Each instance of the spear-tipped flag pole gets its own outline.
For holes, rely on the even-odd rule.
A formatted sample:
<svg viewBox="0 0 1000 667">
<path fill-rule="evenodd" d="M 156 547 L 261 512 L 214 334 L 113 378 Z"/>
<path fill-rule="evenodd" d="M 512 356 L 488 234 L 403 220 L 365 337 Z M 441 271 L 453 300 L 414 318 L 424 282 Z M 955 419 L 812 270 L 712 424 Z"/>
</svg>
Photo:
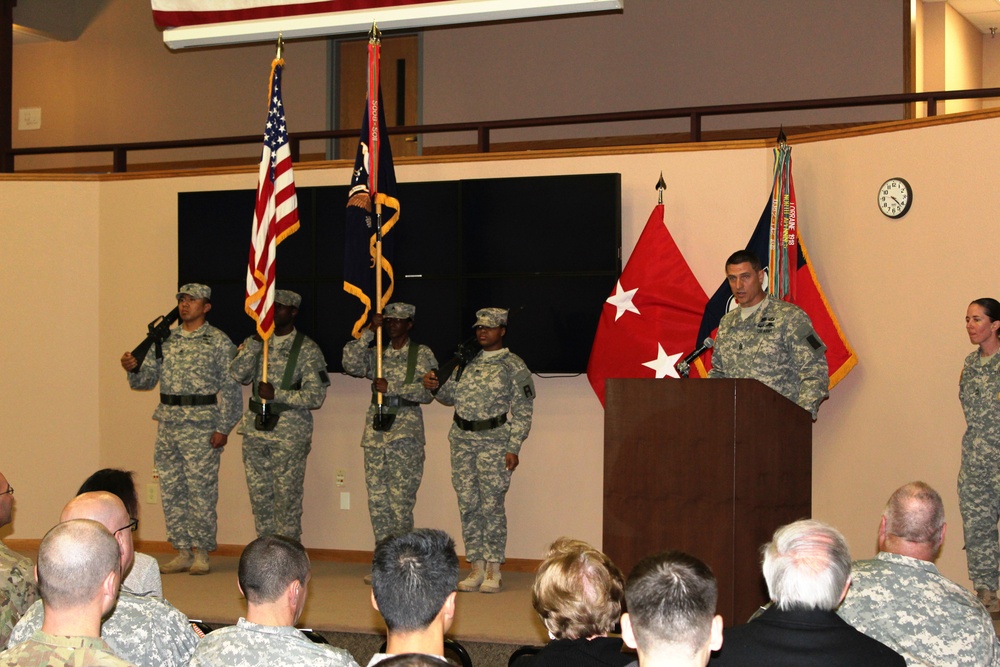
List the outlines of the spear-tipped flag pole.
<svg viewBox="0 0 1000 667">
<path fill-rule="evenodd" d="M 255 320 L 257 331 L 264 343 L 262 381 L 266 382 L 268 373 L 268 341 L 274 330 L 274 307 L 276 246 L 300 228 L 290 148 L 281 91 L 281 79 L 284 62 L 282 57 L 283 41 L 279 35 L 275 60 L 272 64 L 269 86 L 269 99 L 252 230 L 247 274 L 245 307 L 248 314 Z M 264 405 L 266 419 L 266 401 L 261 400 Z"/>
<path fill-rule="evenodd" d="M 391 265 L 384 256 L 383 238 L 392 229 L 399 217 L 399 203 L 395 196 L 395 179 L 390 146 L 387 137 L 380 88 L 380 32 L 374 22 L 369 35 L 367 79 L 367 103 L 349 196 L 345 250 L 345 291 L 357 297 L 364 307 L 364 311 L 355 323 L 353 333 L 358 338 L 372 308 L 370 275 L 374 268 L 374 312 L 380 315 L 393 290 L 393 274 Z M 377 391 L 376 398 L 377 408 L 373 426 L 377 430 L 386 430 L 390 421 L 384 411 L 383 396 Z M 382 378 L 382 330 L 380 326 L 376 330 L 376 378 Z M 383 272 L 390 278 L 389 290 L 383 291 Z M 366 249 L 363 254 L 357 252 L 361 244 Z M 387 216 L 384 209 L 392 210 Z"/>
</svg>

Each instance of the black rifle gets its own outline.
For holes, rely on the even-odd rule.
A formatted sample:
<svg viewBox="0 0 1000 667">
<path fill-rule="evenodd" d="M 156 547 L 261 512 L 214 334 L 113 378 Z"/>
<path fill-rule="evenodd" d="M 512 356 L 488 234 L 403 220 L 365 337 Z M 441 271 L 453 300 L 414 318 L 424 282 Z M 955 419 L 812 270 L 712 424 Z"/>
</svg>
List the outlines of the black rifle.
<svg viewBox="0 0 1000 667">
<path fill-rule="evenodd" d="M 170 326 L 178 320 L 180 310 L 176 307 L 166 315 L 158 317 L 148 324 L 148 332 L 145 338 L 131 353 L 138 363 L 132 372 L 137 373 L 140 369 L 143 362 L 148 353 L 149 349 L 155 345 L 155 354 L 157 359 L 162 359 L 162 344 L 170 334 Z"/>
<path fill-rule="evenodd" d="M 439 369 L 432 369 L 442 386 L 450 377 L 455 370 L 459 369 L 458 375 L 456 379 L 460 379 L 462 369 L 477 355 L 481 348 L 476 337 L 472 336 L 458 345 L 453 357 L 441 365 Z"/>
</svg>

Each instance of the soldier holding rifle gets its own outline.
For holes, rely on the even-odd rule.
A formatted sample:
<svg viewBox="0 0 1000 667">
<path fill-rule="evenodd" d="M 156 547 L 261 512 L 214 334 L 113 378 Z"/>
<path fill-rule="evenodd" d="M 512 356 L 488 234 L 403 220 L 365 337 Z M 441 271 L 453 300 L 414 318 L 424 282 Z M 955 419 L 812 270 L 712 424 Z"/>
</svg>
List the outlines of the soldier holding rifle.
<svg viewBox="0 0 1000 667">
<path fill-rule="evenodd" d="M 165 574 L 188 571 L 192 574 L 207 574 L 209 570 L 208 552 L 216 548 L 218 477 L 221 453 L 228 440 L 228 434 L 240 419 L 242 394 L 239 384 L 230 377 L 229 365 L 236 348 L 225 333 L 207 323 L 206 317 L 212 306 L 210 288 L 202 284 L 185 284 L 176 295 L 181 326 L 170 330 L 162 345 L 162 358 L 146 358 L 142 363 L 129 351 L 120 358 L 130 386 L 134 390 L 152 390 L 159 382 L 160 402 L 152 417 L 159 422 L 153 462 L 160 476 L 167 537 L 179 554 L 159 569 Z"/>
<path fill-rule="evenodd" d="M 519 451 L 530 430 L 535 392 L 531 374 L 522 359 L 503 346 L 508 311 L 498 308 L 485 308 L 477 311 L 474 327 L 481 351 L 457 372 L 442 383 L 434 370 L 424 376 L 423 383 L 441 403 L 455 407 L 454 422 L 449 433 L 452 464 L 452 481 L 458 496 L 466 558 L 473 566 L 470 575 L 458 584 L 458 591 L 492 593 L 502 590 L 500 566 L 504 561 L 507 533 L 505 498 L 513 472 L 519 464 Z"/>
</svg>

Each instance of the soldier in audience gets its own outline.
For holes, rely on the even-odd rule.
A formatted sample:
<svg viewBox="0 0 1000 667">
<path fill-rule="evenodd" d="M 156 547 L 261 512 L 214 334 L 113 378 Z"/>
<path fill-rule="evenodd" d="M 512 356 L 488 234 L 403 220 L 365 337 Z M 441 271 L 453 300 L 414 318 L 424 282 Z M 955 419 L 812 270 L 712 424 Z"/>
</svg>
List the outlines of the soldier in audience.
<svg viewBox="0 0 1000 667">
<path fill-rule="evenodd" d="M 236 625 L 215 630 L 201 640 L 190 663 L 190 667 L 270 667 L 276 665 L 297 665 L 305 667 L 357 667 L 357 663 L 346 650 L 313 642 L 295 627 L 306 601 L 310 576 L 310 563 L 307 553 L 299 542 L 283 536 L 265 536 L 256 539 L 245 548 L 240 559 L 237 584 L 247 603 L 247 614 Z"/>
<path fill-rule="evenodd" d="M 294 326 L 301 300 L 301 295 L 287 290 L 275 290 L 274 332 L 268 343 L 268 382 L 263 382 L 263 342 L 258 332 L 244 340 L 230 366 L 231 377 L 243 384 L 252 384 L 253 394 L 239 429 L 243 437 L 243 457 L 248 489 L 258 537 L 272 534 L 283 535 L 297 541 L 301 539 L 301 521 L 307 456 L 311 450 L 313 427 L 312 411 L 320 408 L 324 402 L 329 384 L 325 359 L 318 345 Z M 263 416 L 266 401 L 268 417 Z"/>
<path fill-rule="evenodd" d="M 444 657 L 444 637 L 454 618 L 458 560 L 453 539 L 443 531 L 430 529 L 419 529 L 405 534 L 388 538 L 377 545 L 373 556 L 372 571 L 372 605 L 381 613 L 388 630 L 386 653 L 378 653 L 368 662 L 369 667 L 397 654 L 418 653 Z"/>
<path fill-rule="evenodd" d="M 115 654 L 141 667 L 186 667 L 198 640 L 186 616 L 163 599 L 150 596 L 139 596 L 122 589 L 112 613 L 104 619 L 100 634 Z M 103 525 L 117 540 L 120 553 L 120 572 L 127 572 L 132 563 L 134 551 L 131 528 L 133 523 L 120 499 L 109 492 L 87 492 L 76 497 L 63 508 L 60 520 L 91 519 Z M 42 602 L 36 601 L 15 627 L 9 642 L 11 647 L 30 638 L 35 631 L 43 627 L 45 617 Z"/>
<path fill-rule="evenodd" d="M 13 628 L 23 614 L 38 597 L 33 571 L 34 565 L 30 559 L 11 550 L 0 541 L 0 648 L 5 647 Z M 14 500 L 14 490 L 4 475 L 0 472 L 0 528 L 11 523 Z"/>
<path fill-rule="evenodd" d="M 45 615 L 44 625 L 26 640 L 0 654 L 0 667 L 129 667 L 130 663 L 115 655 L 101 636 L 101 619 L 116 603 L 120 582 L 120 552 L 117 542 L 104 526 L 94 521 L 81 519 L 59 523 L 45 535 L 39 547 L 37 574 Z"/>
<path fill-rule="evenodd" d="M 423 383 L 442 404 L 456 407 L 450 434 L 452 481 L 458 497 L 466 559 L 472 564 L 471 573 L 458 584 L 458 590 L 465 592 L 497 593 L 503 588 L 500 567 L 505 560 L 507 529 L 505 499 L 512 475 L 519 464 L 519 452 L 531 426 L 535 389 L 531 375 L 523 360 L 502 344 L 507 331 L 508 311 L 498 308 L 485 308 L 477 311 L 474 328 L 481 350 L 465 367 L 461 368 L 442 384 L 433 371 L 424 376 Z"/>
<path fill-rule="evenodd" d="M 644 558 L 633 569 L 626 583 L 625 596 L 628 612 L 621 616 L 623 640 L 638 651 L 639 657 L 637 664 L 643 667 L 705 667 L 712 652 L 722 645 L 722 617 L 715 613 L 718 594 L 715 576 L 707 565 L 695 557 L 675 550 Z"/>
<path fill-rule="evenodd" d="M 852 568 L 853 583 L 838 612 L 842 618 L 864 633 L 899 652 L 910 665 L 1000 665 L 1000 642 L 989 614 L 974 594 L 943 576 L 934 564 L 945 536 L 946 527 L 943 503 L 938 493 L 927 484 L 918 481 L 904 485 L 893 493 L 884 510 L 878 532 L 879 552 L 875 559 L 854 562 Z"/>
<path fill-rule="evenodd" d="M 904 667 L 906 663 L 902 656 L 883 644 L 865 635 L 841 619 L 835 611 L 850 587 L 850 554 L 845 538 L 835 529 L 818 521 L 802 520 L 779 528 L 764 549 L 763 571 L 772 602 L 771 606 L 749 623 L 724 630 L 724 645 L 712 657 L 710 665 L 752 667 L 853 667 L 860 664 L 869 667 Z"/>
<path fill-rule="evenodd" d="M 106 468 L 99 470 L 86 479 L 78 490 L 78 494 L 94 491 L 107 491 L 119 497 L 125 506 L 129 517 L 138 520 L 139 512 L 139 503 L 132 472 L 119 469 Z M 154 557 L 135 551 L 131 568 L 126 572 L 122 587 L 127 590 L 138 595 L 152 595 L 163 598 L 162 585 L 158 564 Z M 138 527 L 137 522 L 133 531 Z"/>
</svg>

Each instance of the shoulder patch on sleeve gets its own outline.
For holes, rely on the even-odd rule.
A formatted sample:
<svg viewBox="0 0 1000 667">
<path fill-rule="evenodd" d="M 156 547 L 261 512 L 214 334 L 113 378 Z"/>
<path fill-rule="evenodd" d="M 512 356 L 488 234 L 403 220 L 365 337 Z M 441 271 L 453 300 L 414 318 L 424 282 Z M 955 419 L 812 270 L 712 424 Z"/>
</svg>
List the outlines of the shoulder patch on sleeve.
<svg viewBox="0 0 1000 667">
<path fill-rule="evenodd" d="M 816 357 L 825 353 L 827 347 L 815 331 L 809 322 L 802 322 L 796 329 L 793 335 L 797 339 L 805 341 Z"/>
<path fill-rule="evenodd" d="M 523 367 L 515 373 L 513 380 L 515 385 L 519 387 L 524 394 L 526 398 L 533 399 L 535 396 L 535 389 L 532 377 L 530 371 L 525 367 Z"/>
</svg>

